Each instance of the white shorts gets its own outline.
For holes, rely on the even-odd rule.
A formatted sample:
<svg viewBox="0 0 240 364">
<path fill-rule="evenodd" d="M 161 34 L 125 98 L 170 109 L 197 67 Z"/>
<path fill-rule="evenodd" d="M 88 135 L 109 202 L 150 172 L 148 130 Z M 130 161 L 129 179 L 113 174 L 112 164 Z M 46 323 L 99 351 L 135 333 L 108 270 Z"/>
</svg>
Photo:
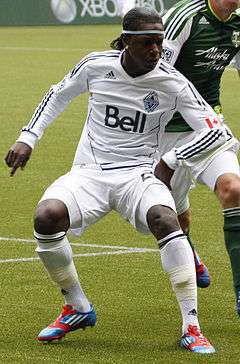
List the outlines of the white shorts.
<svg viewBox="0 0 240 364">
<path fill-rule="evenodd" d="M 97 166 L 87 167 L 74 166 L 70 172 L 56 180 L 46 191 L 40 201 L 48 199 L 57 199 L 62 201 L 66 206 L 68 210 L 70 219 L 70 229 L 74 234 L 79 235 L 89 226 L 96 222 L 113 209 L 118 211 L 122 217 L 130 222 L 139 232 L 147 234 L 150 233 L 146 219 L 147 212 L 152 206 L 159 205 L 167 206 L 176 212 L 174 201 L 168 189 L 164 184 L 154 177 L 152 168 L 140 167 L 124 170 L 103 171 Z"/>
<path fill-rule="evenodd" d="M 217 155 L 207 168 L 206 167 L 205 171 L 198 176 L 198 181 L 203 184 L 207 185 L 212 191 L 214 191 L 216 183 L 218 177 L 224 174 L 229 173 L 234 174 L 240 176 L 239 165 L 238 159 L 236 154 L 232 151 L 225 151 L 219 155 Z"/>
<path fill-rule="evenodd" d="M 221 175 L 228 173 L 239 175 L 239 164 L 236 153 L 231 150 L 226 150 L 215 156 L 206 169 L 197 177 L 197 181 L 206 185 L 212 190 L 214 191 L 217 178 Z M 189 207 L 189 203 L 188 194 L 189 190 L 195 186 L 195 185 L 190 168 L 180 167 L 175 170 L 172 180 L 171 179 L 172 195 L 176 205 L 177 213 L 180 214 L 186 211 Z M 165 133 L 159 150 L 158 161 L 162 155 L 174 147 L 180 146 L 192 139 L 193 132 L 180 132 L 176 133 Z"/>
<path fill-rule="evenodd" d="M 190 207 L 188 195 L 189 190 L 195 186 L 192 176 L 189 169 L 183 167 L 179 167 L 179 168 L 175 170 L 174 174 L 171 180 L 172 195 L 174 199 L 176 205 L 176 209 L 178 214 L 179 215 L 186 211 Z M 161 141 L 161 145 L 159 147 L 159 153 L 157 156 L 157 160 L 160 160 L 161 156 L 173 148 L 182 145 L 190 139 L 192 139 L 192 131 L 188 132 L 183 132 L 165 133 Z"/>
</svg>

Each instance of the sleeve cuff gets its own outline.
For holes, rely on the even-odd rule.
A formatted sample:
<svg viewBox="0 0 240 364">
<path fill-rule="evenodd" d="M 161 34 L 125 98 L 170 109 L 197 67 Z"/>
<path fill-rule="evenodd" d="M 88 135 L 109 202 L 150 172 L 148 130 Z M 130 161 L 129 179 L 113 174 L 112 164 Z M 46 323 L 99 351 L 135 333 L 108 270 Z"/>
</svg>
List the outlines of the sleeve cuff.
<svg viewBox="0 0 240 364">
<path fill-rule="evenodd" d="M 26 144 L 32 148 L 33 150 L 38 140 L 37 136 L 32 133 L 26 131 L 22 131 L 20 135 L 16 141 L 17 142 L 21 142 Z"/>
<path fill-rule="evenodd" d="M 168 152 L 163 155 L 162 158 L 166 164 L 167 164 L 170 169 L 175 170 L 177 169 L 179 165 L 179 161 L 178 161 L 174 150 L 172 150 Z"/>
</svg>

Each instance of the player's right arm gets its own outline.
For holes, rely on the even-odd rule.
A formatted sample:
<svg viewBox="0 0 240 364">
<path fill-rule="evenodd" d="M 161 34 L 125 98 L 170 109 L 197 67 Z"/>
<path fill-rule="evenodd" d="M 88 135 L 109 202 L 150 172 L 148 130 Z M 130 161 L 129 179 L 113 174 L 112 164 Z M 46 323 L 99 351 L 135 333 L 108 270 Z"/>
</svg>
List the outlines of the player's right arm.
<svg viewBox="0 0 240 364">
<path fill-rule="evenodd" d="M 48 92 L 44 97 L 36 109 L 29 123 L 23 127 L 20 136 L 7 153 L 5 157 L 5 161 L 8 167 L 11 168 L 10 175 L 13 176 L 19 167 L 23 169 L 27 163 L 36 144 L 43 134 L 48 125 L 60 114 L 71 101 L 74 98 L 80 94 L 88 91 L 87 73 L 86 68 L 86 56 L 70 73 L 66 75 L 62 81 L 57 84 L 52 86 Z"/>
</svg>

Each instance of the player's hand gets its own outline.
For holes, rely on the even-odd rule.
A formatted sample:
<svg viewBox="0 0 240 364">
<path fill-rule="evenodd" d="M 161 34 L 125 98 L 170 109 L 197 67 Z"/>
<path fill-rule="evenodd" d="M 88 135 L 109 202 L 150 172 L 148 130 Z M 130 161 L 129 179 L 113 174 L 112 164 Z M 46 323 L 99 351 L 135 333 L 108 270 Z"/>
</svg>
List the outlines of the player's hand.
<svg viewBox="0 0 240 364">
<path fill-rule="evenodd" d="M 174 173 L 174 170 L 170 169 L 166 163 L 161 159 L 157 165 L 156 165 L 154 173 L 156 177 L 160 180 L 171 190 L 171 187 L 170 182 L 172 177 Z"/>
<path fill-rule="evenodd" d="M 16 142 L 10 149 L 7 154 L 5 158 L 5 162 L 10 169 L 11 167 L 10 176 L 13 176 L 18 168 L 24 169 L 24 168 L 28 161 L 30 157 L 32 152 L 32 148 L 26 144 L 21 142 Z"/>
</svg>

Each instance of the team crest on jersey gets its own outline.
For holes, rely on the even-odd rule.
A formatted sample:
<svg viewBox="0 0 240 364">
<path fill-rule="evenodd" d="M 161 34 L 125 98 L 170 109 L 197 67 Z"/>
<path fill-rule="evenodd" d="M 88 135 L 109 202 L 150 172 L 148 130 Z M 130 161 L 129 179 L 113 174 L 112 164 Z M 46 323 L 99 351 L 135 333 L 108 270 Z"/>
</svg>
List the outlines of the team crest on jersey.
<svg viewBox="0 0 240 364">
<path fill-rule="evenodd" d="M 159 105 L 159 102 L 157 94 L 155 91 L 152 91 L 145 97 L 143 101 L 144 101 L 144 105 L 145 109 L 147 112 L 151 112 L 155 110 Z"/>
<path fill-rule="evenodd" d="M 233 44 L 236 48 L 240 46 L 240 31 L 233 31 L 232 36 L 232 38 L 231 39 Z"/>
</svg>

